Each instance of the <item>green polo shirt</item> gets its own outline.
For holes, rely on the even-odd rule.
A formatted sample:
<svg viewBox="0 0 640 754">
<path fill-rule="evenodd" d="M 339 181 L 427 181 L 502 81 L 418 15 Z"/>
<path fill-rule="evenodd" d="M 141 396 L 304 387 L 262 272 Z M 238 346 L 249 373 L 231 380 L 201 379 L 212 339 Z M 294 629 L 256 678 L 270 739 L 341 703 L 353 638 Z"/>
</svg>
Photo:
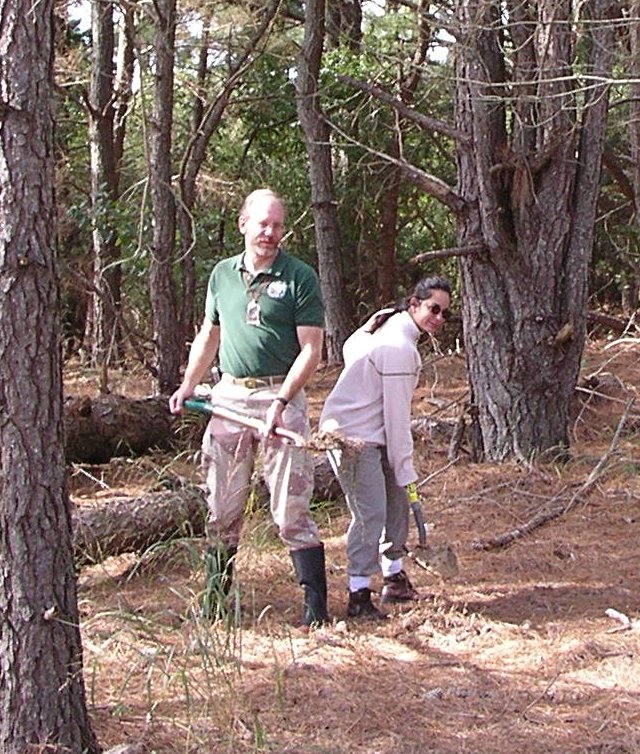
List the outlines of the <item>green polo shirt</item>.
<svg viewBox="0 0 640 754">
<path fill-rule="evenodd" d="M 324 310 L 318 277 L 309 265 L 281 250 L 270 268 L 259 272 L 247 287 L 243 273 L 243 253 L 223 260 L 214 267 L 209 280 L 205 309 L 206 317 L 221 328 L 219 359 L 221 370 L 236 377 L 282 375 L 287 373 L 300 351 L 296 330 L 298 326 L 324 327 Z M 247 324 L 247 306 L 251 300 L 257 301 L 260 311 L 260 324 Z"/>
</svg>

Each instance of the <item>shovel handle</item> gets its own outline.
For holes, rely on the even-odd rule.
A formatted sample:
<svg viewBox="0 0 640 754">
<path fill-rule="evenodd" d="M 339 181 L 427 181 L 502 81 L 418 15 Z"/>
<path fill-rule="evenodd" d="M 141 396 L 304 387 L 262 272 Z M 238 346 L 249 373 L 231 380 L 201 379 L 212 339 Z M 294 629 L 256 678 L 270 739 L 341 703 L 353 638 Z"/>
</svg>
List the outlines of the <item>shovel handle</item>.
<svg viewBox="0 0 640 754">
<path fill-rule="evenodd" d="M 218 417 L 256 430 L 262 433 L 265 429 L 265 424 L 262 420 L 242 414 L 227 408 L 213 404 L 207 398 L 191 398 L 184 401 L 184 406 L 188 409 L 201 413 Z M 274 431 L 275 435 L 298 447 L 302 447 L 306 445 L 306 441 L 304 437 L 298 433 L 281 427 L 276 427 Z"/>
<path fill-rule="evenodd" d="M 425 546 L 427 541 L 425 520 L 419 500 L 418 502 L 412 502 L 410 505 L 415 521 L 418 533 L 419 546 Z"/>
</svg>

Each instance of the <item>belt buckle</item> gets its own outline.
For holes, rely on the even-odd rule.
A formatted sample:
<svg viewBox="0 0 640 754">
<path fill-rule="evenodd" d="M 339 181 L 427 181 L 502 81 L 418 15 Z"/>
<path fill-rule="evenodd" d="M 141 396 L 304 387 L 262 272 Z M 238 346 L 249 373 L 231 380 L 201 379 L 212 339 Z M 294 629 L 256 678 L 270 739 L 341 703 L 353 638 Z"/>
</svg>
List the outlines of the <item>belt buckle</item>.
<svg viewBox="0 0 640 754">
<path fill-rule="evenodd" d="M 244 383 L 245 387 L 252 390 L 257 388 L 258 386 L 258 381 L 256 378 L 250 377 L 249 378 L 245 378 Z"/>
</svg>

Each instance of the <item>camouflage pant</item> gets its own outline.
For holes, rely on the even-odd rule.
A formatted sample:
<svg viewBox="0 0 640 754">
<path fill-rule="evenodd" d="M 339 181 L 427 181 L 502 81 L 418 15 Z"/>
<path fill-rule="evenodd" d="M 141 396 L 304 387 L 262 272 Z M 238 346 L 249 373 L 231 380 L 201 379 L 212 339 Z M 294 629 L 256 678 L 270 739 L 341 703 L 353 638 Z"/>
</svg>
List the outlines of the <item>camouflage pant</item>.
<svg viewBox="0 0 640 754">
<path fill-rule="evenodd" d="M 262 474 L 270 493 L 270 510 L 281 539 L 288 548 L 294 550 L 319 545 L 318 529 L 309 512 L 309 505 L 314 485 L 314 464 L 310 453 L 304 449 L 285 444 L 278 438 L 263 439 L 256 430 L 213 416 L 204 433 L 202 444 L 202 463 L 208 488 L 208 534 L 210 543 L 220 543 L 227 547 L 238 547 L 245 507 L 251 490 L 251 479 L 258 451 L 262 453 Z M 252 389 L 226 381 L 224 377 L 212 390 L 211 399 L 213 403 L 263 421 L 268 408 L 277 394 L 278 385 Z M 283 421 L 286 428 L 308 437 L 310 432 L 305 393 L 301 390 L 283 411 Z"/>
</svg>

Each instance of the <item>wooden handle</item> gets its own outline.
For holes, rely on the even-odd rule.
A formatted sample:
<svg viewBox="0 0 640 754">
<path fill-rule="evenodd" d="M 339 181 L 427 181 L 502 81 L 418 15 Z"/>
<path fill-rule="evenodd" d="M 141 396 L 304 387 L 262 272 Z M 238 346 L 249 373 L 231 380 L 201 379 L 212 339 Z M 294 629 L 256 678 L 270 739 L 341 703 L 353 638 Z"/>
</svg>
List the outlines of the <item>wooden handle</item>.
<svg viewBox="0 0 640 754">
<path fill-rule="evenodd" d="M 266 426 L 262 420 L 242 414 L 227 408 L 213 404 L 209 400 L 196 398 L 186 400 L 184 404 L 186 408 L 218 417 L 256 430 L 264 434 Z M 275 435 L 287 441 L 296 446 L 301 447 L 306 446 L 306 441 L 304 437 L 298 433 L 281 427 L 276 427 L 274 431 Z"/>
</svg>

